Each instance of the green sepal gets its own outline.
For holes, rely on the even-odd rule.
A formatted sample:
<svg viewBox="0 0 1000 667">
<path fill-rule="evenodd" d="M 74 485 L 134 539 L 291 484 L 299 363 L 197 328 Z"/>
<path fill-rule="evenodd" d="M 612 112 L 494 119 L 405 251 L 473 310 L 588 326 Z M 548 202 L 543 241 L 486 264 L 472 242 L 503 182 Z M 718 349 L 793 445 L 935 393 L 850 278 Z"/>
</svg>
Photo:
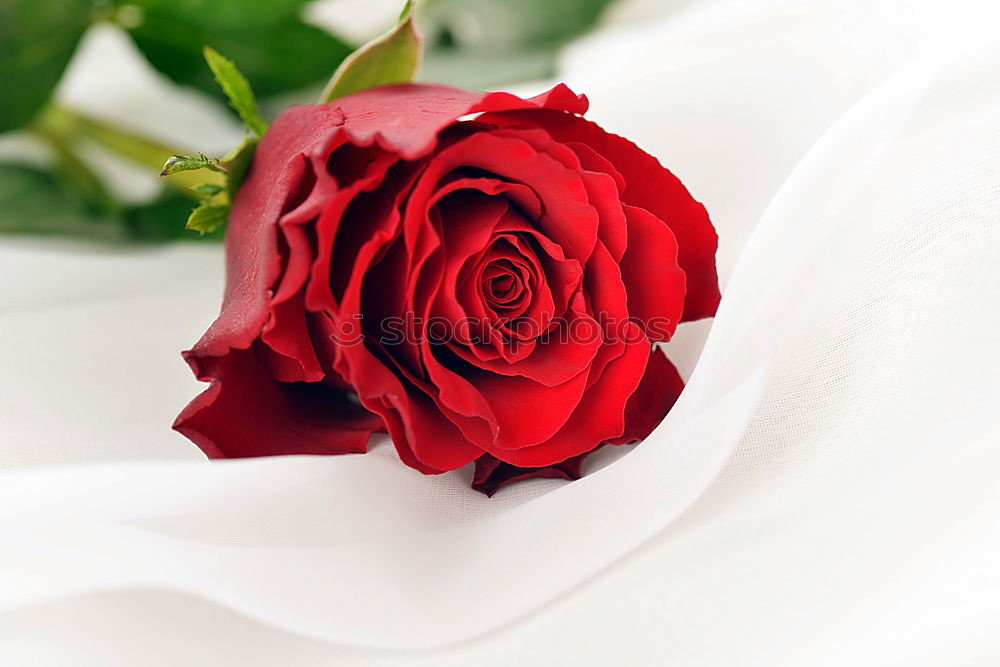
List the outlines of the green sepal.
<svg viewBox="0 0 1000 667">
<path fill-rule="evenodd" d="M 211 197 L 215 196 L 224 191 L 224 187 L 216 183 L 202 183 L 189 188 L 194 192 Z"/>
<path fill-rule="evenodd" d="M 187 221 L 185 228 L 191 230 L 197 231 L 203 235 L 214 232 L 226 223 L 230 210 L 230 204 L 215 204 L 204 202 L 192 211 Z"/>
<path fill-rule="evenodd" d="M 138 49 L 157 70 L 176 83 L 193 87 L 214 97 L 225 98 L 204 59 L 203 46 L 208 44 L 237 64 L 245 77 L 251 82 L 258 100 L 324 85 L 331 72 L 352 50 L 345 42 L 323 29 L 302 20 L 303 10 L 312 0 L 16 0 L 36 4 L 47 2 L 67 5 L 71 2 L 97 6 L 115 4 L 129 11 L 119 9 L 114 18 L 127 31 Z M 11 0 L 0 0 L 1 7 Z"/>
<path fill-rule="evenodd" d="M 343 61 L 332 76 L 321 96 L 320 102 L 325 103 L 337 98 L 377 86 L 411 82 L 417 74 L 422 54 L 423 40 L 415 25 L 413 15 L 413 0 L 408 0 L 398 23 L 393 30 L 361 47 Z"/>
<path fill-rule="evenodd" d="M 167 175 L 193 169 L 206 168 L 225 173 L 225 186 L 215 183 L 203 183 L 192 186 L 188 189 L 206 198 L 191 214 L 187 220 L 186 229 L 198 231 L 202 234 L 209 234 L 219 229 L 226 223 L 232 202 L 251 163 L 259 138 L 248 134 L 238 146 L 220 159 L 210 158 L 202 154 L 195 158 L 179 155 L 172 156 L 167 162 L 161 176 Z"/>
<path fill-rule="evenodd" d="M 235 196 L 252 161 L 259 139 L 248 134 L 239 145 L 222 158 L 221 163 L 227 168 L 226 188 L 230 201 L 234 200 Z"/>
<path fill-rule="evenodd" d="M 59 0 L 0 0 L 0 111 L 0 133 L 23 126 L 32 120 L 50 98 L 72 57 L 80 40 L 92 21 L 91 2 Z"/>
<path fill-rule="evenodd" d="M 204 183 L 191 186 L 190 190 L 207 198 L 189 215 L 186 228 L 206 235 L 219 229 L 226 223 L 232 202 L 250 165 L 261 136 L 267 131 L 267 125 L 259 115 L 253 93 L 247 81 L 231 62 L 206 45 L 204 51 L 205 57 L 218 82 L 243 120 L 249 130 L 240 144 L 220 159 L 210 158 L 201 153 L 196 157 L 173 155 L 164 166 L 160 176 L 164 176 L 195 169 L 208 169 L 225 174 L 225 185 L 214 183 Z"/>
<path fill-rule="evenodd" d="M 167 159 L 160 174 L 161 177 L 167 176 L 181 172 L 202 169 L 208 169 L 215 171 L 224 173 L 225 169 L 219 164 L 219 160 L 214 158 L 210 158 L 202 153 L 195 157 L 176 154 Z"/>
<path fill-rule="evenodd" d="M 204 56 L 216 80 L 227 96 L 231 105 L 237 112 L 247 127 L 259 136 L 263 136 L 267 129 L 268 125 L 259 114 L 256 100 L 249 83 L 232 62 L 207 45 L 204 48 Z"/>
</svg>

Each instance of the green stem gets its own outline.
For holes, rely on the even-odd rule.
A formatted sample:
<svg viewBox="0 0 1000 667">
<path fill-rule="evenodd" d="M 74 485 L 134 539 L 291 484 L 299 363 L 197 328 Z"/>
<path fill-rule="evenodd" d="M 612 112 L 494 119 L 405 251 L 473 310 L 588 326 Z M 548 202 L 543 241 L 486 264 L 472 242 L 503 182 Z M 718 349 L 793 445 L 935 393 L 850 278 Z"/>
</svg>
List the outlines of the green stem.
<svg viewBox="0 0 1000 667">
<path fill-rule="evenodd" d="M 66 187 L 73 192 L 93 210 L 100 213 L 114 215 L 121 212 L 122 205 L 105 187 L 101 180 L 94 172 L 79 156 L 63 137 L 47 132 L 40 128 L 34 127 L 28 130 L 47 143 L 57 159 L 55 172 L 64 182 Z"/>
<path fill-rule="evenodd" d="M 32 130 L 52 141 L 57 141 L 67 145 L 77 138 L 89 139 L 109 151 L 138 165 L 159 173 L 165 161 L 172 155 L 185 152 L 176 150 L 159 142 L 136 133 L 113 126 L 105 122 L 67 108 L 53 105 L 44 110 L 34 123 Z M 203 183 L 225 184 L 224 174 L 202 171 L 201 173 L 187 172 L 178 173 L 166 179 L 166 184 L 196 199 L 203 199 L 198 194 L 191 191 L 191 187 Z"/>
</svg>

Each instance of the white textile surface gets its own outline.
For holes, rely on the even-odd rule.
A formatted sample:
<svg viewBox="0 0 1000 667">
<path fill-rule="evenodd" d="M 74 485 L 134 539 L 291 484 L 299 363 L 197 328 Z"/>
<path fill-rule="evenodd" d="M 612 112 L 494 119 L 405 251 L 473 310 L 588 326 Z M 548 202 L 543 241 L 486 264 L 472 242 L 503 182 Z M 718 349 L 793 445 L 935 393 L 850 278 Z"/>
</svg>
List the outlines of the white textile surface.
<svg viewBox="0 0 1000 667">
<path fill-rule="evenodd" d="M 402 466 L 385 442 L 365 457 L 288 457 L 208 464 L 194 446 L 168 429 L 173 416 L 199 388 L 176 353 L 196 340 L 218 308 L 222 277 L 220 248 L 182 245 L 132 250 L 6 240 L 0 250 L 0 531 L 0 665 L 648 664 L 695 665 L 1000 665 L 1000 180 L 1000 14 L 989 1 L 711 0 L 625 3 L 609 16 L 607 26 L 564 52 L 562 78 L 592 99 L 591 117 L 656 154 L 706 204 L 719 230 L 724 298 L 715 321 L 688 325 L 669 346 L 690 383 L 671 415 L 646 442 L 617 458 L 607 457 L 577 483 L 539 481 L 507 487 L 490 500 L 468 488 L 469 470 L 428 478 Z M 110 58 L 137 69 L 117 35 L 94 34 L 61 95 L 110 117 L 171 91 L 143 71 L 123 90 L 102 69 Z M 157 117 L 131 111 L 125 119 L 148 129 Z"/>
</svg>

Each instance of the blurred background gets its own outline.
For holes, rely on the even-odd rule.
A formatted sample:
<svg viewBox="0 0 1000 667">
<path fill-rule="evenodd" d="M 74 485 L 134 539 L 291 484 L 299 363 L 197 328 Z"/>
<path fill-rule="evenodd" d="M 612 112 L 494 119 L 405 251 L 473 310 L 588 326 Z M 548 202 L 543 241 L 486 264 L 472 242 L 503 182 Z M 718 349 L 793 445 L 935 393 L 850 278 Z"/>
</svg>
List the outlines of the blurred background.
<svg viewBox="0 0 1000 667">
<path fill-rule="evenodd" d="M 394 25 L 404 2 L 398 0 L 0 0 L 0 186 L 0 234 L 67 236 L 110 242 L 199 240 L 198 234 L 184 230 L 184 221 L 199 196 L 186 178 L 155 179 L 164 161 L 171 153 L 222 155 L 239 143 L 242 129 L 202 58 L 202 45 L 209 44 L 236 63 L 252 84 L 266 117 L 273 118 L 286 104 L 312 102 L 346 54 Z M 552 78 L 558 48 L 597 24 L 611 0 L 426 0 L 418 4 L 418 24 L 426 38 L 426 53 L 420 79 L 472 88 L 487 88 Z"/>
</svg>

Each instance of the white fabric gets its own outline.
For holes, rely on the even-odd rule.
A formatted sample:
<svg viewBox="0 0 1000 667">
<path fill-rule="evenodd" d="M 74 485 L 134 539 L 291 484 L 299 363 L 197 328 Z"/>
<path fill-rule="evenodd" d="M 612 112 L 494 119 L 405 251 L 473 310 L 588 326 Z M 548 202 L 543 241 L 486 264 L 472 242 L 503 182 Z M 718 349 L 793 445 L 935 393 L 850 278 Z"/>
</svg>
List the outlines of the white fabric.
<svg viewBox="0 0 1000 667">
<path fill-rule="evenodd" d="M 615 24 L 566 51 L 563 77 L 593 100 L 592 117 L 658 155 L 708 207 L 720 231 L 724 299 L 715 322 L 690 324 L 669 347 L 691 381 L 669 418 L 646 442 L 571 485 L 547 480 L 509 487 L 489 500 L 467 488 L 469 470 L 429 479 L 402 467 L 384 443 L 369 455 L 337 458 L 295 457 L 207 464 L 190 444 L 168 430 L 169 421 L 198 387 L 176 355 L 211 321 L 222 283 L 219 249 L 187 247 L 110 252 L 8 242 L 0 254 L 7 290 L 0 313 L 0 664 L 526 664 L 828 665 L 985 665 L 1000 662 L 1000 446 L 997 330 L 1000 325 L 1000 18 L 989 2 L 765 1 L 626 6 Z"/>
</svg>

